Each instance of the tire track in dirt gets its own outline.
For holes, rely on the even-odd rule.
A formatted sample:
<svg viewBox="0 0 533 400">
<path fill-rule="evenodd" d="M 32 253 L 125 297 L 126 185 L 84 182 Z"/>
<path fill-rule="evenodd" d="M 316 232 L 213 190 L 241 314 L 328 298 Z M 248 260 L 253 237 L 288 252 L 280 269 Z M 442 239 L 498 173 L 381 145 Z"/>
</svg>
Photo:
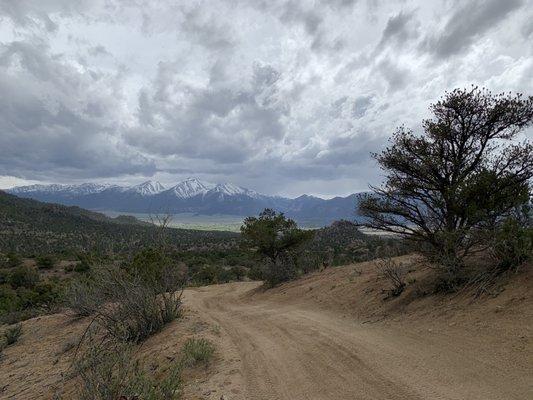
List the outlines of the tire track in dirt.
<svg viewBox="0 0 533 400">
<path fill-rule="evenodd" d="M 233 347 L 231 353 L 240 355 L 241 392 L 230 399 L 263 400 L 337 400 L 345 399 L 414 400 L 425 399 L 462 400 L 525 399 L 533 392 L 529 391 L 527 372 L 512 375 L 498 364 L 498 360 L 491 359 L 481 346 L 461 345 L 460 338 L 442 336 L 431 338 L 411 330 L 401 330 L 381 324 L 366 325 L 328 313 L 304 307 L 300 304 L 278 304 L 274 301 L 251 301 L 245 294 L 257 287 L 258 282 L 217 285 L 187 291 L 185 297 L 187 304 L 219 325 Z"/>
</svg>

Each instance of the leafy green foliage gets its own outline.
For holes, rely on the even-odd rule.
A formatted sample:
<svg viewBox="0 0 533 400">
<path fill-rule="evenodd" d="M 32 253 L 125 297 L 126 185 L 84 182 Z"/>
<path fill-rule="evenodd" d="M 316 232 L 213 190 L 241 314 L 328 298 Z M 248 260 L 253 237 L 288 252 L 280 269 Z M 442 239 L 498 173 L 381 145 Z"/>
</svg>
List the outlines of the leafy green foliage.
<svg viewBox="0 0 533 400">
<path fill-rule="evenodd" d="M 163 249 L 153 248 L 146 248 L 135 254 L 131 263 L 127 264 L 126 268 L 129 273 L 153 285 L 165 278 L 163 274 L 168 273 L 169 269 L 181 269 L 184 274 L 184 265 L 173 260 Z"/>
<path fill-rule="evenodd" d="M 430 107 L 433 117 L 423 122 L 424 135 L 418 135 L 402 127 L 397 130 L 391 141 L 391 145 L 375 157 L 386 174 L 384 186 L 372 188 L 375 193 L 362 196 L 359 207 L 360 214 L 366 218 L 364 226 L 375 229 L 394 233 L 418 242 L 427 255 L 453 277 L 462 269 L 466 256 L 474 249 L 486 248 L 490 243 L 486 235 L 517 207 L 529 202 L 530 180 L 533 176 L 533 144 L 528 142 L 520 143 L 514 142 L 519 132 L 533 123 L 533 97 L 525 98 L 508 94 L 493 95 L 489 92 L 475 87 L 470 90 L 455 90 L 445 94 L 444 98 Z"/>
<path fill-rule="evenodd" d="M 291 219 L 286 218 L 283 214 L 270 209 L 266 209 L 257 217 L 249 217 L 244 220 L 244 224 L 241 228 L 241 232 L 244 245 L 256 251 L 264 260 L 263 278 L 270 286 L 295 278 L 298 274 L 297 257 L 302 245 L 313 237 L 314 232 L 302 230 L 298 228 L 296 223 Z"/>
<path fill-rule="evenodd" d="M 533 228 L 526 226 L 515 218 L 509 218 L 503 222 L 496 232 L 494 241 L 493 252 L 495 256 L 499 261 L 499 266 L 501 270 L 508 270 L 512 268 L 516 268 L 533 258 Z"/>
<path fill-rule="evenodd" d="M 76 264 L 73 269 L 75 272 L 82 273 L 86 273 L 90 271 L 91 269 L 91 265 L 88 259 L 86 258 L 82 258 L 79 263 Z"/>
<path fill-rule="evenodd" d="M 38 257 L 37 256 L 36 262 L 38 267 L 42 269 L 51 269 L 54 267 L 56 260 L 50 255 L 43 255 Z"/>
<path fill-rule="evenodd" d="M 15 268 L 11 273 L 9 277 L 9 282 L 14 289 L 21 288 L 31 289 L 35 287 L 39 281 L 40 277 L 38 271 L 31 267 L 22 265 Z"/>
<path fill-rule="evenodd" d="M 64 288 L 63 283 L 56 279 L 42 280 L 37 269 L 25 265 L 21 265 L 13 269 L 3 270 L 3 282 L 0 286 L 0 321 L 7 322 L 14 322 L 32 317 L 40 313 L 52 309 L 62 301 Z"/>
<path fill-rule="evenodd" d="M 259 217 L 249 217 L 245 219 L 241 231 L 244 243 L 256 249 L 258 253 L 272 260 L 274 260 L 288 250 L 292 249 L 312 237 L 312 231 L 305 231 L 298 228 L 296 222 L 291 219 L 286 218 L 283 213 L 278 213 L 271 209 L 266 209 L 259 214 Z"/>
<path fill-rule="evenodd" d="M 22 263 L 22 258 L 16 253 L 11 252 L 7 253 L 4 259 L 3 264 L 6 268 L 14 268 L 20 266 Z"/>
</svg>

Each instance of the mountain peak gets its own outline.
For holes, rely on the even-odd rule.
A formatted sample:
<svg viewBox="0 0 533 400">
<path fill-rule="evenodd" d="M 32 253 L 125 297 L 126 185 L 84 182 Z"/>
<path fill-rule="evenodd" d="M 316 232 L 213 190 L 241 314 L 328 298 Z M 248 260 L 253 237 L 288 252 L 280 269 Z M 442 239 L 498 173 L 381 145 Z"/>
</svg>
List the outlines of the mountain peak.
<svg viewBox="0 0 533 400">
<path fill-rule="evenodd" d="M 200 194 L 204 194 L 208 191 L 216 187 L 216 184 L 200 180 L 201 179 L 191 177 L 184 180 L 180 182 L 173 187 L 171 189 L 175 196 L 182 199 L 193 197 Z"/>
<path fill-rule="evenodd" d="M 246 195 L 253 198 L 256 198 L 260 195 L 256 192 L 230 183 L 223 183 L 221 184 L 217 184 L 211 191 L 224 195 L 232 196 L 237 195 Z"/>
<path fill-rule="evenodd" d="M 131 187 L 130 190 L 132 190 L 142 195 L 154 195 L 159 193 L 165 190 L 165 188 L 161 183 L 157 181 L 152 181 L 150 180 Z"/>
</svg>

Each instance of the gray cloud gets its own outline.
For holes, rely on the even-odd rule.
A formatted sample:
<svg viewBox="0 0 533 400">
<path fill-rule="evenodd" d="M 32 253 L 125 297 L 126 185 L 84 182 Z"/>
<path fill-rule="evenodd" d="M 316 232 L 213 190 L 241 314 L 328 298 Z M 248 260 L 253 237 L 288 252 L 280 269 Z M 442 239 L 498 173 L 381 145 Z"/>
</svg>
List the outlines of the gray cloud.
<svg viewBox="0 0 533 400">
<path fill-rule="evenodd" d="M 210 50 L 227 50 L 231 48 L 235 45 L 235 39 L 233 38 L 231 26 L 223 22 L 219 21 L 212 15 L 207 15 L 203 13 L 201 8 L 197 7 L 185 11 L 183 17 L 183 22 L 180 27 L 186 35 L 198 44 L 205 47 Z"/>
<path fill-rule="evenodd" d="M 149 176 L 170 183 L 191 174 L 216 181 L 232 181 L 264 192 L 297 195 L 304 192 L 328 195 L 350 193 L 380 180 L 380 174 L 368 153 L 379 150 L 400 123 L 417 130 L 427 114 L 427 106 L 447 90 L 473 83 L 497 91 L 519 91 L 532 94 L 533 49 L 529 21 L 533 8 L 528 2 L 516 0 L 463 2 L 408 0 L 397 2 L 341 0 L 257 0 L 217 0 L 144 2 L 140 0 L 0 0 L 0 176 L 61 182 L 95 180 L 137 181 Z"/>
<path fill-rule="evenodd" d="M 242 162 L 253 156 L 255 151 L 262 146 L 267 146 L 271 141 L 280 140 L 284 135 L 284 128 L 281 120 L 288 112 L 288 106 L 282 102 L 278 95 L 277 85 L 280 78 L 280 73 L 270 66 L 255 64 L 246 82 L 236 87 L 225 85 L 219 87 L 195 88 L 174 80 L 174 76 L 165 66 L 161 66 L 151 93 L 148 89 L 141 92 L 139 103 L 139 127 L 133 129 L 128 136 L 128 142 L 135 147 L 140 147 L 153 154 L 166 156 L 174 154 L 185 155 L 191 158 L 204 158 L 223 163 Z M 174 103 L 168 101 L 175 97 L 182 97 L 185 93 L 186 97 L 181 101 Z"/>
<path fill-rule="evenodd" d="M 479 37 L 505 19 L 510 13 L 518 8 L 523 4 L 521 0 L 489 0 L 479 1 L 471 1 L 465 4 L 461 3 L 452 13 L 447 19 L 447 21 L 441 31 L 437 35 L 429 34 L 423 44 L 424 49 L 432 53 L 440 58 L 446 58 L 452 55 L 457 54 L 469 48 L 472 43 Z"/>
<path fill-rule="evenodd" d="M 387 83 L 390 91 L 395 91 L 399 90 L 403 88 L 407 85 L 410 75 L 409 70 L 401 66 L 389 59 L 384 59 L 378 63 L 376 70 L 380 72 Z"/>
<path fill-rule="evenodd" d="M 49 53 L 45 45 L 26 42 L 14 42 L 0 47 L 0 92 L 4 94 L 0 99 L 0 167 L 3 173 L 32 179 L 50 176 L 70 175 L 90 178 L 96 176 L 108 177 L 128 173 L 151 174 L 155 172 L 155 164 L 137 151 L 132 150 L 117 142 L 114 133 L 116 127 L 109 115 L 117 108 L 112 92 L 105 95 L 92 93 L 99 86 L 105 94 L 105 77 L 88 73 L 82 74 L 64 65 L 60 56 Z"/>
<path fill-rule="evenodd" d="M 414 13 L 407 13 L 403 11 L 393 16 L 388 19 L 386 26 L 382 34 L 381 39 L 377 47 L 379 49 L 383 48 L 386 45 L 391 43 L 397 46 L 401 46 L 406 42 L 417 37 L 418 36 L 417 25 L 414 20 Z"/>
<path fill-rule="evenodd" d="M 372 104 L 372 96 L 361 96 L 357 98 L 356 98 L 353 103 L 353 115 L 355 118 L 359 118 L 363 117 L 371 106 Z"/>
<path fill-rule="evenodd" d="M 90 47 L 88 50 L 89 55 L 94 56 L 109 56 L 110 54 L 105 47 L 106 46 L 100 45 L 95 45 L 97 46 Z"/>
</svg>

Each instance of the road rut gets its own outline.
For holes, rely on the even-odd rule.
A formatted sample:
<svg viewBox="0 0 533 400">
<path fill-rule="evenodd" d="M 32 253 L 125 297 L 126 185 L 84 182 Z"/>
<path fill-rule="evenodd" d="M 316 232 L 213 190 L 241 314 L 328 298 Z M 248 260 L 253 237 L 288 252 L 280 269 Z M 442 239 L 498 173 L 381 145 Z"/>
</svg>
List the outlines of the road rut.
<svg viewBox="0 0 533 400">
<path fill-rule="evenodd" d="M 239 388 L 229 399 L 264 400 L 332 400 L 352 399 L 401 400 L 405 399 L 488 400 L 506 400 L 533 398 L 533 389 L 528 371 L 517 371 L 503 359 L 491 356 L 491 348 L 482 341 L 468 336 L 437 334 L 383 323 L 365 324 L 343 316 L 315 309 L 311 305 L 293 304 L 279 304 L 275 301 L 253 300 L 246 294 L 257 287 L 257 282 L 217 285 L 190 290 L 185 293 L 186 304 L 205 318 L 220 326 L 222 339 L 220 352 L 236 363 L 238 371 L 232 379 L 238 379 Z"/>
</svg>

